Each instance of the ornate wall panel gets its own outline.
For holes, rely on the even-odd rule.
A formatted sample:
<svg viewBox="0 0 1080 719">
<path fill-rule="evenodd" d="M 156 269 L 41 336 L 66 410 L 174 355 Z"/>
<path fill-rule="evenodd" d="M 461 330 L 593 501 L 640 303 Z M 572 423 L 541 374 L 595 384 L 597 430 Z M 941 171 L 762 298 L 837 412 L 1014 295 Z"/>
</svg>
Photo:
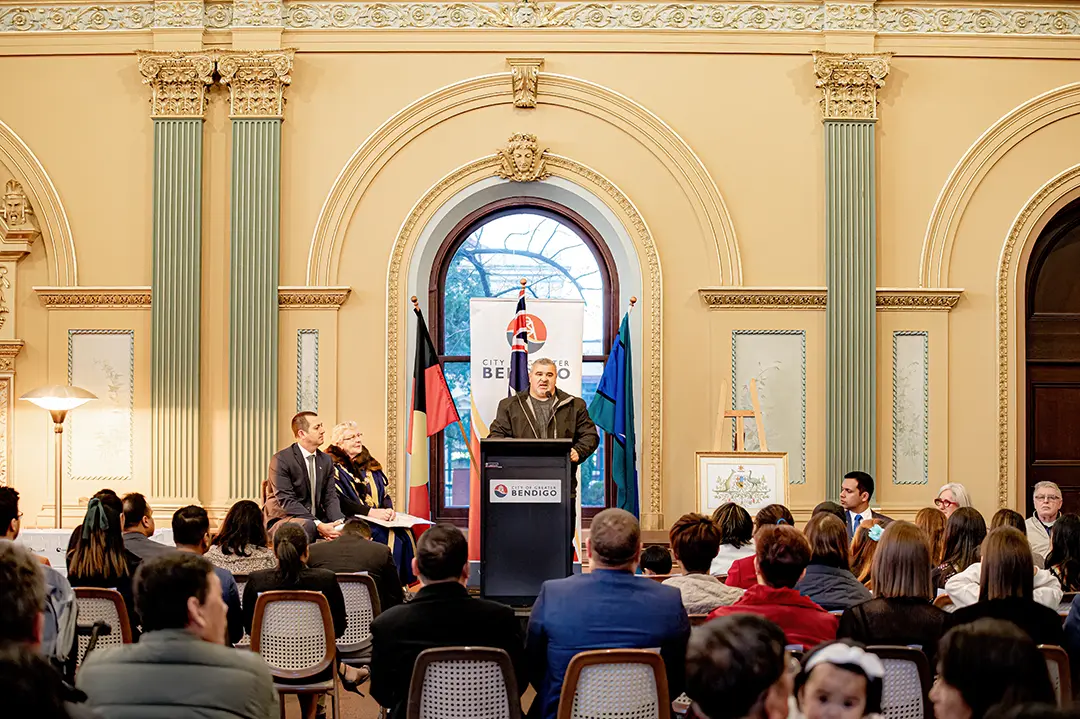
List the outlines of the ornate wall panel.
<svg viewBox="0 0 1080 719">
<path fill-rule="evenodd" d="M 892 463 L 894 484 L 929 484 L 929 333 L 925 331 L 894 331 L 892 341 L 892 386 L 893 390 L 892 407 Z"/>
<path fill-rule="evenodd" d="M 73 329 L 68 331 L 68 383 L 89 390 L 99 398 L 69 414 L 66 423 L 64 448 L 68 480 L 94 482 L 99 490 L 101 484 L 132 479 L 134 459 L 134 330 Z"/>
<path fill-rule="evenodd" d="M 297 365 L 296 412 L 311 411 L 318 412 L 319 366 L 319 331 L 315 329 L 299 329 L 297 333 Z"/>
<path fill-rule="evenodd" d="M 749 379 L 756 380 L 769 452 L 788 452 L 789 484 L 804 484 L 806 480 L 806 336 L 805 330 L 736 330 L 732 332 L 733 409 L 750 409 L 752 404 L 749 392 Z M 759 451 L 760 441 L 754 421 L 746 422 L 745 447 L 747 451 Z"/>
</svg>

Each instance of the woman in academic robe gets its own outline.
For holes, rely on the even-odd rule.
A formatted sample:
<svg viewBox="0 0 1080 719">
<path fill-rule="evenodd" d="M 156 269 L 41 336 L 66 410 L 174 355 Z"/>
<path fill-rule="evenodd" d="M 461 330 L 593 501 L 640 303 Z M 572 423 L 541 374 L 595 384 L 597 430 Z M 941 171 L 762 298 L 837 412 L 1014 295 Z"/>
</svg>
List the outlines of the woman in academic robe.
<svg viewBox="0 0 1080 719">
<path fill-rule="evenodd" d="M 363 444 L 362 437 L 354 420 L 335 425 L 331 433 L 331 443 L 327 451 L 333 457 L 336 483 L 341 510 L 345 515 L 385 521 L 391 521 L 395 515 L 392 499 L 387 492 L 387 479 L 380 464 Z M 407 529 L 385 527 L 375 522 L 369 522 L 372 532 L 372 540 L 387 545 L 391 550 L 403 585 L 409 585 L 416 581 L 411 566 L 415 551 L 415 541 L 411 531 Z"/>
</svg>

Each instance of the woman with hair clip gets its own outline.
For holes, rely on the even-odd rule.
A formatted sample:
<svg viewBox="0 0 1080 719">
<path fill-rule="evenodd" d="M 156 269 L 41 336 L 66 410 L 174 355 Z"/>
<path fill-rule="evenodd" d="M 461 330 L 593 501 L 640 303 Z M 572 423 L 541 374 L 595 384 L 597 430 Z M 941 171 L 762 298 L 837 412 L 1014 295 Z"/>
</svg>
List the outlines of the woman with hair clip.
<svg viewBox="0 0 1080 719">
<path fill-rule="evenodd" d="M 852 539 L 850 550 L 851 558 L 851 573 L 865 586 L 872 590 L 872 581 L 871 570 L 878 544 L 886 525 L 883 520 L 876 518 L 862 520 Z"/>
<path fill-rule="evenodd" d="M 732 562 L 725 583 L 729 586 L 737 587 L 745 590 L 757 585 L 758 581 L 754 563 L 756 555 L 751 555 Z M 764 527 L 769 526 L 781 525 L 794 526 L 794 520 L 790 511 L 787 507 L 781 504 L 770 504 L 759 510 L 754 519 L 754 535 Z"/>
<path fill-rule="evenodd" d="M 965 570 L 973 564 L 979 561 L 980 547 L 987 534 L 986 524 L 982 515 L 972 507 L 963 507 L 958 509 L 949 516 L 946 525 L 943 555 L 943 561 L 932 571 L 932 578 L 936 589 L 944 589 L 946 582 L 956 574 Z"/>
<path fill-rule="evenodd" d="M 233 503 L 209 549 L 204 556 L 215 566 L 236 574 L 246 575 L 257 571 L 274 568 L 278 563 L 273 551 L 269 546 L 268 536 L 263 522 L 262 511 L 254 501 L 243 500 Z"/>
<path fill-rule="evenodd" d="M 821 644 L 805 655 L 794 685 L 799 708 L 805 719 L 856 719 L 881 713 L 884 665 L 877 656 L 866 651 L 863 646 L 849 640 L 840 640 Z"/>
<path fill-rule="evenodd" d="M 340 638 L 346 630 L 347 620 L 345 601 L 335 574 L 329 570 L 308 568 L 307 564 L 308 556 L 308 538 L 303 528 L 297 525 L 289 525 L 278 528 L 273 539 L 277 565 L 275 569 L 257 571 L 249 575 L 243 596 L 244 622 L 246 631 L 251 635 L 255 608 L 259 594 L 269 591 L 286 590 L 315 591 L 324 595 L 329 605 L 335 637 Z M 360 670 L 342 665 L 338 672 L 343 685 L 347 690 L 360 694 L 357 686 L 367 679 L 369 673 L 366 667 Z M 311 699 L 302 695 L 302 715 L 306 716 L 304 699 Z M 330 677 L 303 680 L 307 682 L 324 681 Z"/>
<path fill-rule="evenodd" d="M 89 503 L 73 547 L 67 558 L 68 581 L 72 587 L 92 587 L 114 589 L 120 593 L 124 600 L 133 637 L 137 637 L 139 623 L 132 592 L 132 581 L 140 559 L 124 548 L 120 514 L 96 496 Z"/>
</svg>

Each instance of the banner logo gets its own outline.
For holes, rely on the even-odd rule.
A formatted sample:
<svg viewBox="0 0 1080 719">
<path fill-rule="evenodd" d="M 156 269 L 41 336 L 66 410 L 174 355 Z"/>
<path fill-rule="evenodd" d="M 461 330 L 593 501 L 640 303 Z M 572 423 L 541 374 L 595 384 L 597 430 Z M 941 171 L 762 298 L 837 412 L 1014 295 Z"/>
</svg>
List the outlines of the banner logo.
<svg viewBox="0 0 1080 719">
<path fill-rule="evenodd" d="M 562 497 L 560 480 L 504 480 L 490 486 L 489 501 L 499 503 L 560 503 Z"/>
<path fill-rule="evenodd" d="M 544 345 L 547 340 L 548 333 L 545 323 L 537 316 L 530 313 L 525 313 L 525 319 L 527 330 L 527 350 L 529 354 L 539 351 Z M 515 318 L 507 325 L 506 335 L 508 346 L 513 347 Z"/>
<path fill-rule="evenodd" d="M 493 491 L 496 498 L 505 498 L 508 493 L 507 487 L 503 484 L 499 484 L 494 487 Z"/>
</svg>

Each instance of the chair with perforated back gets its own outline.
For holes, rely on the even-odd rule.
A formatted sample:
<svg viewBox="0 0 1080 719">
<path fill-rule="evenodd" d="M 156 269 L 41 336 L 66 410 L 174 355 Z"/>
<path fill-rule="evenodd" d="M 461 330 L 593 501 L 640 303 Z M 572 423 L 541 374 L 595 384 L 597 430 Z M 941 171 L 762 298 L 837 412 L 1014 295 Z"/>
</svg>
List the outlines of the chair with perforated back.
<svg viewBox="0 0 1080 719">
<path fill-rule="evenodd" d="M 1038 645 L 1046 662 L 1048 671 L 1055 693 L 1059 707 L 1069 707 L 1072 703 L 1071 670 L 1069 657 L 1062 647 L 1050 645 Z"/>
<path fill-rule="evenodd" d="M 485 647 L 446 647 L 425 650 L 418 655 L 411 678 L 406 714 L 406 719 L 521 719 L 519 692 L 510 657 L 505 650 Z"/>
<path fill-rule="evenodd" d="M 927 657 L 922 651 L 911 647 L 891 646 L 868 646 L 867 650 L 877 655 L 882 661 L 885 671 L 882 690 L 882 716 L 886 719 L 933 719 L 933 709 L 927 698 L 933 681 Z"/>
<path fill-rule="evenodd" d="M 233 576 L 237 586 L 240 600 L 242 607 L 245 587 L 248 580 L 248 575 L 244 574 L 234 574 Z M 245 629 L 243 636 L 234 646 L 236 648 L 249 649 L 251 638 Z"/>
<path fill-rule="evenodd" d="M 562 687 L 557 715 L 557 719 L 598 719 L 612 717 L 623 719 L 670 719 L 671 708 L 664 662 L 657 652 L 644 649 L 612 649 L 581 652 L 573 657 L 567 669 Z"/>
<path fill-rule="evenodd" d="M 345 601 L 347 620 L 347 627 L 343 636 L 337 640 L 338 659 L 351 666 L 366 665 L 370 663 L 371 632 L 370 628 L 372 621 L 382 612 L 376 585 L 373 578 L 366 574 L 338 574 L 336 576 Z"/>
<path fill-rule="evenodd" d="M 337 719 L 339 706 L 334 661 L 336 651 L 333 622 L 327 600 L 321 593 L 310 591 L 268 591 L 260 594 L 255 606 L 252 624 L 251 649 L 262 656 L 275 680 L 274 684 L 281 698 L 281 715 L 285 716 L 284 699 L 285 694 L 295 694 L 299 696 L 329 695 L 333 706 L 333 716 Z M 314 719 L 317 704 L 313 699 L 309 704 L 308 719 Z M 321 677 L 328 672 L 329 678 Z"/>
<path fill-rule="evenodd" d="M 76 667 L 81 666 L 91 646 L 92 637 L 96 638 L 94 646 L 117 646 L 131 643 L 132 635 L 127 608 L 122 595 L 117 591 L 110 589 L 83 587 L 74 587 L 77 604 L 77 626 L 78 646 Z M 96 624 L 98 632 L 92 632 Z"/>
</svg>

